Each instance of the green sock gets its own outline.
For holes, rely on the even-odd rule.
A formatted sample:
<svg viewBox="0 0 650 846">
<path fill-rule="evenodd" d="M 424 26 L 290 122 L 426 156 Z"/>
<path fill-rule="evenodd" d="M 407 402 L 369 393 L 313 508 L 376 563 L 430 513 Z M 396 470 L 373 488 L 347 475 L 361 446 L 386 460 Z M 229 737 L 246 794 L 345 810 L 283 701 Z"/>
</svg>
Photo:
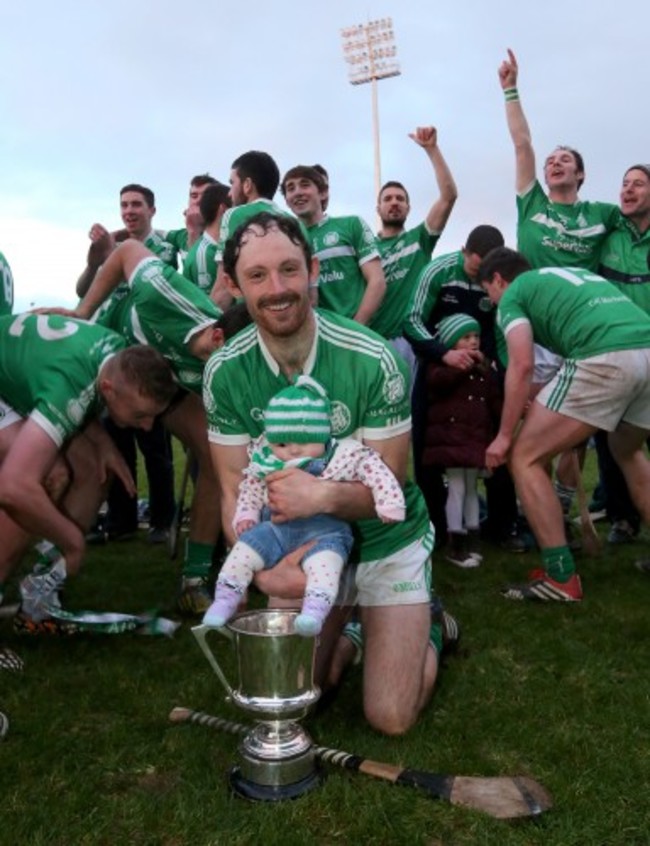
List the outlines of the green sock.
<svg viewBox="0 0 650 846">
<path fill-rule="evenodd" d="M 35 549 L 38 553 L 37 561 L 33 569 L 36 574 L 41 574 L 49 570 L 52 564 L 62 557 L 60 550 L 48 540 L 42 540 L 35 545 Z"/>
<path fill-rule="evenodd" d="M 566 546 L 559 546 L 561 547 L 543 548 L 541 551 L 544 569 L 548 576 L 554 580 L 561 583 L 566 583 L 576 571 L 574 559 L 570 549 Z"/>
<path fill-rule="evenodd" d="M 212 557 L 214 549 L 214 545 L 194 542 L 186 540 L 184 563 L 182 569 L 182 575 L 191 578 L 201 577 L 205 578 L 209 575 L 212 564 Z"/>
</svg>

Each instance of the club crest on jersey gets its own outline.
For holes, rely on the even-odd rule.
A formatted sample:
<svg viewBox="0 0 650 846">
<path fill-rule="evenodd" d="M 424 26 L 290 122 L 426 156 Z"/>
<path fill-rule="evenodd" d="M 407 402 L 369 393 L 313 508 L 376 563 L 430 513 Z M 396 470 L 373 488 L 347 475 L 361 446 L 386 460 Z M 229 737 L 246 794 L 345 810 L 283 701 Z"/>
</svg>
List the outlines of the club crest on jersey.
<svg viewBox="0 0 650 846">
<path fill-rule="evenodd" d="M 403 400 L 406 394 L 406 384 L 403 375 L 396 371 L 388 376 L 384 383 L 382 393 L 387 404 L 392 405 L 399 403 Z"/>
<path fill-rule="evenodd" d="M 193 371 L 185 370 L 178 370 L 178 378 L 180 382 L 189 385 L 197 385 L 201 384 L 202 378 L 201 374 Z"/>
<path fill-rule="evenodd" d="M 339 233 L 335 232 L 329 232 L 324 235 L 323 241 L 325 246 L 333 246 L 337 244 L 340 240 Z"/>
<path fill-rule="evenodd" d="M 332 401 L 331 406 L 330 419 L 332 434 L 336 436 L 340 435 L 349 430 L 351 423 L 351 414 L 347 405 L 339 401 Z"/>
<path fill-rule="evenodd" d="M 85 410 L 81 402 L 77 399 L 73 399 L 68 402 L 67 407 L 67 417 L 75 424 L 81 424 L 84 418 Z"/>
<path fill-rule="evenodd" d="M 479 310 L 485 312 L 490 312 L 493 308 L 493 304 L 487 296 L 480 299 L 478 304 Z"/>
<path fill-rule="evenodd" d="M 81 424 L 85 417 L 91 404 L 94 400 L 96 395 L 94 385 L 83 390 L 79 396 L 70 400 L 67 405 L 66 409 L 68 418 L 76 425 Z"/>
</svg>

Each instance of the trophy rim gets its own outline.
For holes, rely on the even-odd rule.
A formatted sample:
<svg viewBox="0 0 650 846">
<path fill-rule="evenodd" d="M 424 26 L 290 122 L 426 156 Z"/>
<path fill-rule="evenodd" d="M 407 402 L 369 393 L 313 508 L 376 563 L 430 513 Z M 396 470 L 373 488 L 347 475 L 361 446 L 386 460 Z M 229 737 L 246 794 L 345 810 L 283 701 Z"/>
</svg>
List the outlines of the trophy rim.
<svg viewBox="0 0 650 846">
<path fill-rule="evenodd" d="M 297 633 L 292 629 L 285 631 L 255 631 L 237 624 L 251 618 L 267 618 L 275 616 L 287 618 L 293 622 L 300 612 L 300 608 L 292 608 L 272 609 L 266 608 L 264 609 L 252 609 L 240 612 L 226 623 L 226 627 L 234 634 L 243 634 L 247 636 L 263 637 L 292 636 Z"/>
</svg>

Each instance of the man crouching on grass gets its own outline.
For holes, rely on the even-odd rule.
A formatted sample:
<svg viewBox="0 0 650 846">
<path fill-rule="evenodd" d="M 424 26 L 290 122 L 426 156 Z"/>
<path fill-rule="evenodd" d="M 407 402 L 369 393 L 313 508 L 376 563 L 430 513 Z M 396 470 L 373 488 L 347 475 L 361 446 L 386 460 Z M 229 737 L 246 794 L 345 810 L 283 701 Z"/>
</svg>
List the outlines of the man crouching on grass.
<svg viewBox="0 0 650 846">
<path fill-rule="evenodd" d="M 543 569 L 533 572 L 528 583 L 507 586 L 503 594 L 509 599 L 555 601 L 581 601 L 582 587 L 566 537 L 562 510 L 547 470 L 548 463 L 557 455 L 585 441 L 599 429 L 608 432 L 609 447 L 625 477 L 633 501 L 644 519 L 650 522 L 650 465 L 642 449 L 650 432 L 650 317 L 614 286 L 593 272 L 575 268 L 547 268 L 531 271 L 527 260 L 519 253 L 504 247 L 488 252 L 479 268 L 478 279 L 497 309 L 497 324 L 506 337 L 508 358 L 504 405 L 498 434 L 486 451 L 486 466 L 491 469 L 509 461 L 522 506 L 541 550 Z M 515 434 L 528 400 L 534 360 L 534 341 L 565 359 L 556 375 L 535 398 L 525 416 L 520 430 Z"/>
<path fill-rule="evenodd" d="M 308 374 L 325 387 L 332 404 L 332 432 L 337 438 L 356 437 L 376 450 L 403 485 L 408 514 L 404 523 L 385 525 L 376 516 L 369 490 L 362 484 L 319 480 L 294 467 L 269 476 L 269 506 L 277 523 L 326 512 L 354 523 L 361 537 L 355 587 L 350 585 L 341 605 L 350 605 L 356 589 L 364 637 L 364 711 L 373 728 L 395 736 L 411 729 L 431 693 L 436 678 L 442 626 L 432 624 L 430 606 L 430 555 L 434 535 L 420 491 L 405 479 L 410 440 L 409 394 L 405 363 L 397 360 L 387 342 L 350 319 L 312 309 L 308 289 L 318 278 L 318 265 L 296 221 L 284 216 L 261 212 L 238 228 L 226 245 L 223 261 L 226 283 L 232 296 L 244 298 L 254 324 L 209 359 L 204 372 L 204 396 L 213 462 L 222 488 L 223 526 L 233 543 L 232 524 L 239 485 L 248 462 L 247 444 L 264 430 L 263 412 L 271 398 L 298 374 Z M 298 562 L 286 560 L 255 578 L 258 586 L 268 595 L 297 600 L 304 592 L 305 578 Z M 319 676 L 337 682 L 331 662 L 346 608 L 330 613 L 319 646 Z"/>
<path fill-rule="evenodd" d="M 125 349 L 125 341 L 112 331 L 96 325 L 55 315 L 24 314 L 0 318 L 0 539 L 0 596 L 6 579 L 18 563 L 33 538 L 48 538 L 53 565 L 47 572 L 29 575 L 21 583 L 22 617 L 28 628 L 46 620 L 48 604 L 58 605 L 58 592 L 67 574 L 77 573 L 85 552 L 85 534 L 94 519 L 110 476 L 115 473 L 133 495 L 136 491 L 128 468 L 96 418 L 104 409 L 118 425 L 150 429 L 156 416 L 164 411 L 177 390 L 170 367 L 159 353 L 148 347 Z"/>
</svg>

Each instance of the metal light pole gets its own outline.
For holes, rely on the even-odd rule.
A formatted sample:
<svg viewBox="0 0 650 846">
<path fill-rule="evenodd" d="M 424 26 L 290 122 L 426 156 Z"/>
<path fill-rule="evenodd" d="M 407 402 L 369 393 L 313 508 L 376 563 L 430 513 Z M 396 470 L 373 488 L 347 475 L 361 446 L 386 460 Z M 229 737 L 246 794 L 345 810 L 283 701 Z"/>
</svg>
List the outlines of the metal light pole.
<svg viewBox="0 0 650 846">
<path fill-rule="evenodd" d="M 354 85 L 371 82 L 374 156 L 375 197 L 378 196 L 381 185 L 381 163 L 377 84 L 378 80 L 402 74 L 396 58 L 397 51 L 391 18 L 382 18 L 342 29 L 341 32 L 344 57 L 349 66 L 349 82 Z"/>
</svg>

